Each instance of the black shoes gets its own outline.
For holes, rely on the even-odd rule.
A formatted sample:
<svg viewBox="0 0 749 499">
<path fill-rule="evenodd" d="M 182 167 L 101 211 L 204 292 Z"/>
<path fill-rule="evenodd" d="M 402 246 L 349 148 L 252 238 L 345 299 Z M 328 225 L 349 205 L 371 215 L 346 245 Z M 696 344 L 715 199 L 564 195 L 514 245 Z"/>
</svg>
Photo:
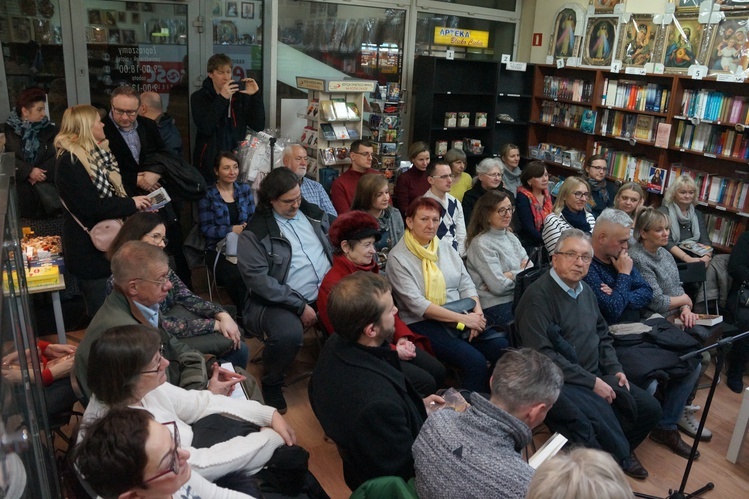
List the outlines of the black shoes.
<svg viewBox="0 0 749 499">
<path fill-rule="evenodd" d="M 681 457 L 688 458 L 692 448 L 682 440 L 678 429 L 668 430 L 656 428 L 651 431 L 649 436 L 651 440 L 666 446 L 673 452 Z M 701 455 L 698 450 L 695 455 L 695 459 Z"/>
<path fill-rule="evenodd" d="M 743 377 L 739 376 L 733 376 L 729 374 L 726 380 L 726 385 L 732 392 L 741 394 L 744 388 L 743 381 Z"/>
<path fill-rule="evenodd" d="M 626 475 L 639 480 L 643 480 L 649 476 L 648 472 L 643 466 L 638 459 L 636 455 L 632 452 L 629 457 L 625 458 L 621 464 L 622 469 Z"/>
<path fill-rule="evenodd" d="M 287 404 L 282 392 L 282 385 L 275 386 L 262 386 L 262 392 L 265 404 L 276 408 L 280 414 L 284 415 L 287 411 Z"/>
</svg>

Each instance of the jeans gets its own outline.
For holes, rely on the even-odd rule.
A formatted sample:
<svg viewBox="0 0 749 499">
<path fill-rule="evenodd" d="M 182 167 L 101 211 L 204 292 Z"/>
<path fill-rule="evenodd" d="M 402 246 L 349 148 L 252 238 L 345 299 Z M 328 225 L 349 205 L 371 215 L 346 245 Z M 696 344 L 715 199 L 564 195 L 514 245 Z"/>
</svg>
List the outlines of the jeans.
<svg viewBox="0 0 749 499">
<path fill-rule="evenodd" d="M 512 311 L 512 302 L 508 302 L 490 307 L 483 311 L 489 325 L 504 326 L 515 319 Z"/>
<path fill-rule="evenodd" d="M 455 336 L 457 330 L 437 321 L 427 320 L 407 325 L 413 332 L 424 335 L 429 338 L 436 357 L 441 361 L 461 369 L 463 375 L 462 388 L 472 391 L 486 392 L 488 388 L 488 381 L 490 370 L 487 366 L 487 362 L 493 367 L 505 349 L 509 347 L 508 339 L 503 337 L 484 340 L 481 335 L 470 342 Z"/>
<path fill-rule="evenodd" d="M 263 351 L 263 360 L 264 374 L 262 378 L 263 389 L 270 386 L 281 386 L 284 382 L 285 373 L 295 358 L 303 343 L 303 327 L 300 317 L 294 313 L 280 307 L 264 306 L 252 302 L 248 308 L 248 314 L 244 318 L 245 327 L 253 334 L 264 338 L 265 347 Z"/>
<path fill-rule="evenodd" d="M 698 364 L 692 373 L 681 378 L 668 380 L 664 392 L 664 398 L 661 404 L 663 413 L 658 423 L 657 427 L 664 430 L 673 430 L 677 428 L 676 424 L 682 414 L 687 401 L 695 386 L 700 375 L 701 369 L 701 364 Z M 652 395 L 656 391 L 657 380 L 653 380 L 649 386 L 646 391 Z"/>
<path fill-rule="evenodd" d="M 246 369 L 249 359 L 249 350 L 247 346 L 244 341 L 240 341 L 240 345 L 238 349 L 233 349 L 219 358 L 220 363 L 230 362 L 233 365 L 241 367 L 244 369 Z"/>
</svg>

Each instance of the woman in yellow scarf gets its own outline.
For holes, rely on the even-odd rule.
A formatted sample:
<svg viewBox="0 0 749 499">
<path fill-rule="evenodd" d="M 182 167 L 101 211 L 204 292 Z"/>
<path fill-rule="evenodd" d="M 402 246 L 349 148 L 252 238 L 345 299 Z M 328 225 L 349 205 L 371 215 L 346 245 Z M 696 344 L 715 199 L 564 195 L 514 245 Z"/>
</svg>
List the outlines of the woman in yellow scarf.
<svg viewBox="0 0 749 499">
<path fill-rule="evenodd" d="M 487 391 L 488 374 L 487 361 L 493 365 L 509 345 L 503 334 L 488 328 L 477 295 L 476 289 L 457 251 L 448 243 L 444 243 L 435 236 L 441 217 L 441 206 L 434 200 L 422 197 L 412 201 L 406 213 L 406 229 L 404 237 L 389 253 L 387 276 L 393 288 L 393 294 L 400 311 L 401 318 L 412 330 L 429 338 L 437 358 L 462 370 L 462 388 L 474 391 Z M 456 312 L 445 307 L 452 303 L 465 298 L 473 299 L 473 303 L 466 307 L 465 313 Z"/>
</svg>

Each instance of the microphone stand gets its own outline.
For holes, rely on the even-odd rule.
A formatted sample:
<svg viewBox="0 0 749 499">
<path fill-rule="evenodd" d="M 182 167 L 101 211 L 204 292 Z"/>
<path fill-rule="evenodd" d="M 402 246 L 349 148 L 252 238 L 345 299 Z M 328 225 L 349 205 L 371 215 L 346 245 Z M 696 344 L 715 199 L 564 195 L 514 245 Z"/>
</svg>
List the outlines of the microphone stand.
<svg viewBox="0 0 749 499">
<path fill-rule="evenodd" d="M 701 437 L 708 415 L 714 394 L 716 390 L 726 353 L 730 350 L 731 345 L 736 341 L 749 336 L 749 330 L 738 335 L 722 339 L 713 344 L 681 356 L 679 360 L 687 360 L 693 357 L 700 355 L 704 352 L 717 349 L 717 354 L 715 371 L 697 431 L 685 469 L 683 474 L 682 481 L 678 490 L 669 489 L 669 494 L 665 499 L 686 499 L 698 497 L 703 493 L 714 489 L 715 485 L 711 482 L 709 482 L 697 490 L 691 493 L 686 493 L 685 490 Z M 636 492 L 634 496 L 649 499 L 662 499 L 658 496 L 654 496 Z"/>
</svg>

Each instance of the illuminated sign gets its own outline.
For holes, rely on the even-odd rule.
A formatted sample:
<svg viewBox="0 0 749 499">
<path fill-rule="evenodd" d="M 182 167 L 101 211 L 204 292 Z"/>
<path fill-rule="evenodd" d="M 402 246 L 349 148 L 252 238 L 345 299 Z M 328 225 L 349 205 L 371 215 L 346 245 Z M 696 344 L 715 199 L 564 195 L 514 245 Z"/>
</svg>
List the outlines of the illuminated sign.
<svg viewBox="0 0 749 499">
<path fill-rule="evenodd" d="M 485 31 L 471 30 L 455 28 L 435 27 L 434 38 L 434 43 L 441 45 L 461 46 L 479 48 L 484 48 L 488 47 L 489 36 L 489 32 Z"/>
</svg>

